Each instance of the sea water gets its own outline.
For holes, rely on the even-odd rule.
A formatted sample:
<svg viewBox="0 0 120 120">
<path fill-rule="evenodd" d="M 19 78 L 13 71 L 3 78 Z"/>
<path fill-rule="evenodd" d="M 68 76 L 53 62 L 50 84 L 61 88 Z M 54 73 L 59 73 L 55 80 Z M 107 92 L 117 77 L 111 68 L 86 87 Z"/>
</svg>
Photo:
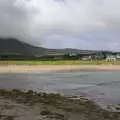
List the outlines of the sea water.
<svg viewBox="0 0 120 120">
<path fill-rule="evenodd" d="M 65 95 L 76 96 L 82 96 L 87 97 L 94 100 L 94 101 L 102 103 L 107 105 L 110 104 L 119 104 L 120 102 L 120 71 L 80 71 L 78 72 L 56 72 L 38 73 L 40 72 L 34 73 L 14 73 L 0 74 L 0 89 L 15 89 L 28 90 L 30 89 L 40 91 L 49 92 L 47 93 L 54 92 L 54 93 L 58 92 Z"/>
</svg>

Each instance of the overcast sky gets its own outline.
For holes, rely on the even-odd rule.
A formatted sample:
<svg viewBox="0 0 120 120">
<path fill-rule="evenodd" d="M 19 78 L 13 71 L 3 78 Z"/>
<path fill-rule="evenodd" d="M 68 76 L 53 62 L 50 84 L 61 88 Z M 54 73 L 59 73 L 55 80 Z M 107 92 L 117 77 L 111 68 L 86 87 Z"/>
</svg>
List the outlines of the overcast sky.
<svg viewBox="0 0 120 120">
<path fill-rule="evenodd" d="M 40 45 L 51 48 L 67 48 L 65 47 L 84 49 L 101 49 L 116 50 L 120 50 L 120 0 L 0 0 L 0 36 L 3 37 L 13 37 L 23 41 L 31 43 L 39 46 Z"/>
</svg>

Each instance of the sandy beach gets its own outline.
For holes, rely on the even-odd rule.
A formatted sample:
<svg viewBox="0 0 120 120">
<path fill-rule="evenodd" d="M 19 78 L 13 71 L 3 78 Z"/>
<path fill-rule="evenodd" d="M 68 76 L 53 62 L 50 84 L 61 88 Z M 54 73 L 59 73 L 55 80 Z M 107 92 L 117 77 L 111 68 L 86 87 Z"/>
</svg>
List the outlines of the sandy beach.
<svg viewBox="0 0 120 120">
<path fill-rule="evenodd" d="M 90 71 L 99 70 L 97 71 L 101 70 L 114 71 L 116 70 L 119 71 L 120 69 L 120 65 L 3 65 L 1 66 L 0 67 L 0 73 L 7 73 L 14 72 L 12 73 L 27 72 L 45 72 L 60 71 L 81 71 L 79 70 L 83 71 L 85 71 L 92 70 Z"/>
</svg>

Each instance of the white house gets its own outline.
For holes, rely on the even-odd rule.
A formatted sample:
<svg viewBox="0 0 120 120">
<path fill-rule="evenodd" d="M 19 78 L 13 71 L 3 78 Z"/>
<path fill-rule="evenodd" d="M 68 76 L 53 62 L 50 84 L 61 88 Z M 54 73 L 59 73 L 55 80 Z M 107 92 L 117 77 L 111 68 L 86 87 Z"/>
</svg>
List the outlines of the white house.
<svg viewBox="0 0 120 120">
<path fill-rule="evenodd" d="M 108 55 L 106 58 L 106 61 L 116 61 L 116 56 L 112 55 Z"/>
<path fill-rule="evenodd" d="M 92 60 L 92 57 L 90 56 L 86 56 L 81 59 L 82 60 Z"/>
<path fill-rule="evenodd" d="M 120 54 L 117 54 L 116 57 L 116 59 L 120 59 Z"/>
</svg>

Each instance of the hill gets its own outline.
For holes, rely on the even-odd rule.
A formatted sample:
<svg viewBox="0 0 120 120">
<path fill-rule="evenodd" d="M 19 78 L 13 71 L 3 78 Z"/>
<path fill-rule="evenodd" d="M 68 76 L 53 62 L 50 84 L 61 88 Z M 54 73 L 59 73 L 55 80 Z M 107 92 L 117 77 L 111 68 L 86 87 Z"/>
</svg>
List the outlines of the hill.
<svg viewBox="0 0 120 120">
<path fill-rule="evenodd" d="M 27 43 L 25 43 L 13 38 L 0 38 L 0 54 L 4 55 L 8 54 L 6 55 L 19 55 L 32 56 L 36 56 L 51 55 L 61 55 L 69 53 L 83 53 L 94 52 L 92 51 L 83 50 L 73 49 L 68 48 L 64 49 L 50 49 L 39 47 L 34 46 Z"/>
<path fill-rule="evenodd" d="M 55 56 L 58 55 L 73 54 L 93 54 L 91 53 L 99 54 L 101 51 L 84 50 L 76 49 L 67 48 L 65 49 L 49 49 L 41 47 L 37 47 L 24 42 L 22 42 L 16 39 L 12 38 L 0 38 L 0 55 L 7 55 L 5 56 L 10 55 L 8 56 L 12 55 L 16 55 L 25 57 L 26 56 L 35 56 L 39 57 L 49 55 Z M 109 51 L 103 51 L 106 53 L 112 53 Z"/>
<path fill-rule="evenodd" d="M 9 56 L 9 54 L 16 55 L 22 55 L 31 56 L 37 54 L 44 54 L 44 51 L 45 53 L 47 49 L 40 47 L 36 47 L 29 44 L 25 43 L 13 38 L 0 38 L 0 54 L 4 55 L 8 54 Z"/>
</svg>

